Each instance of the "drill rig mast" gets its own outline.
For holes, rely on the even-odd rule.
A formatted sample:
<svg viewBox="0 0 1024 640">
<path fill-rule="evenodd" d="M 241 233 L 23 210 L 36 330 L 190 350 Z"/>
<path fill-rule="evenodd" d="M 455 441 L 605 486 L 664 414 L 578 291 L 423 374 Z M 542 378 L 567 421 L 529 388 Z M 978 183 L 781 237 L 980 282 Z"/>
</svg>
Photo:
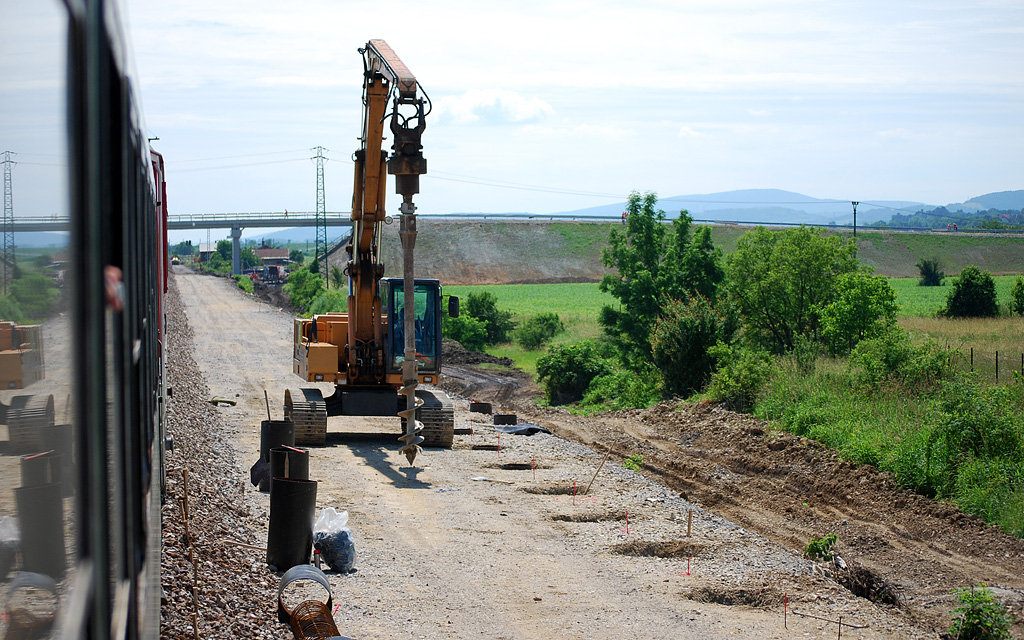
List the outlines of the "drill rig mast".
<svg viewBox="0 0 1024 640">
<path fill-rule="evenodd" d="M 451 447 L 454 430 L 452 404 L 444 393 L 417 389 L 420 382 L 435 382 L 440 371 L 440 286 L 436 280 L 415 279 L 413 257 L 416 235 L 416 208 L 411 198 L 419 191 L 419 176 L 427 172 L 421 139 L 431 104 L 410 71 L 384 40 L 371 40 L 360 51 L 364 61 L 363 118 L 359 149 L 355 152 L 351 239 L 346 249 L 350 255 L 344 272 L 349 276 L 348 313 L 327 314 L 296 320 L 293 371 L 308 381 L 335 382 L 335 394 L 325 399 L 318 389 L 286 390 L 285 415 L 296 423 L 296 443 L 324 444 L 327 415 L 395 415 L 397 408 L 405 426 L 402 451 L 412 464 L 421 443 Z M 396 191 L 400 196 L 400 235 L 403 251 L 403 278 L 385 278 L 380 256 L 383 225 L 386 221 L 385 192 L 387 174 L 394 175 Z M 394 138 L 390 158 L 382 148 L 386 121 Z M 450 312 L 457 313 L 457 299 Z"/>
</svg>

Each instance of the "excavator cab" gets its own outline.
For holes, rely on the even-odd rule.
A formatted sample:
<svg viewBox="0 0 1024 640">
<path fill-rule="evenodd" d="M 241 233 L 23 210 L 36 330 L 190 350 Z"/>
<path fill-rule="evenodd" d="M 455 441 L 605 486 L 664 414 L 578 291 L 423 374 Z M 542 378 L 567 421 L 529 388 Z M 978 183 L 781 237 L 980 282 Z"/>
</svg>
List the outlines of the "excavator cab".
<svg viewBox="0 0 1024 640">
<path fill-rule="evenodd" d="M 413 312 L 415 316 L 415 333 L 416 355 L 419 373 L 436 375 L 440 372 L 441 358 L 441 289 L 438 280 L 422 279 L 415 279 L 415 302 Z M 404 283 L 402 278 L 386 278 L 381 281 L 387 290 L 388 337 L 386 351 L 387 373 L 400 375 L 404 358 L 405 337 L 404 332 L 404 321 L 406 310 L 404 306 Z"/>
</svg>

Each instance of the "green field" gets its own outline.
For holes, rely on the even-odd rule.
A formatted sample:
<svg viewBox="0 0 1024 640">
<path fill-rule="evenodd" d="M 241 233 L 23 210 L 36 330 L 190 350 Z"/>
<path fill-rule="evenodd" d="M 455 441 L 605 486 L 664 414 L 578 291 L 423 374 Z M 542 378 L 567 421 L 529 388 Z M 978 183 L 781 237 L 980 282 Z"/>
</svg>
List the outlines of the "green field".
<svg viewBox="0 0 1024 640">
<path fill-rule="evenodd" d="M 488 291 L 496 297 L 498 308 L 513 313 L 513 320 L 519 323 L 542 312 L 556 312 L 567 327 L 566 332 L 556 337 L 554 343 L 572 342 L 597 337 L 602 332 L 597 320 L 601 306 L 617 304 L 615 298 L 600 291 L 597 283 L 565 283 L 561 284 L 465 286 L 444 286 L 444 292 L 464 299 L 472 292 Z M 527 351 L 512 343 L 488 347 L 488 352 L 495 356 L 512 358 L 520 368 L 532 374 L 536 372 L 536 362 L 545 350 Z"/>
<path fill-rule="evenodd" d="M 918 286 L 918 278 L 890 278 L 889 281 L 897 293 L 897 301 L 900 306 L 899 317 L 935 317 L 944 306 L 949 292 L 952 288 L 953 278 L 947 277 L 943 282 L 943 286 L 931 287 Z M 997 299 L 1003 314 L 1008 312 L 1011 291 L 1017 276 L 1013 275 L 993 276 L 996 286 Z"/>
</svg>

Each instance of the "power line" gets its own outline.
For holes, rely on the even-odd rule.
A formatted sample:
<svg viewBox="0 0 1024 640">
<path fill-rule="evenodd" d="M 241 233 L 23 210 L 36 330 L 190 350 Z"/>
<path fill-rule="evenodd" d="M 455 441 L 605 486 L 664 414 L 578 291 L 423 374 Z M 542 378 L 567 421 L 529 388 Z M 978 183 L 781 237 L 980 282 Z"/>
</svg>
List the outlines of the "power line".
<svg viewBox="0 0 1024 640">
<path fill-rule="evenodd" d="M 198 172 L 216 170 L 266 165 L 305 161 L 307 158 L 295 158 L 291 159 L 281 160 L 239 164 L 214 166 L 210 167 L 189 168 L 183 169 L 168 169 L 167 173 L 181 173 Z"/>
<path fill-rule="evenodd" d="M 175 160 L 174 162 L 177 164 L 195 162 L 202 162 L 220 160 L 254 157 L 273 155 L 277 155 L 289 153 L 304 153 L 307 149 L 296 149 L 294 150 L 278 151 L 248 154 L 208 158 L 184 160 Z"/>
</svg>

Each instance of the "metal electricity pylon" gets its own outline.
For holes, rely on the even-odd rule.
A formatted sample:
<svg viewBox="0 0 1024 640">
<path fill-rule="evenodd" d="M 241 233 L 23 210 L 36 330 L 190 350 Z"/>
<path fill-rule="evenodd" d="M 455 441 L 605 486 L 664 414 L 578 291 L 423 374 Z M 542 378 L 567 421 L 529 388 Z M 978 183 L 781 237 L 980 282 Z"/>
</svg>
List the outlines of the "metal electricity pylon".
<svg viewBox="0 0 1024 640">
<path fill-rule="evenodd" d="M 313 258 L 318 261 L 322 260 L 320 271 L 326 287 L 329 288 L 328 260 L 326 254 L 328 249 L 326 212 L 325 205 L 324 172 L 324 162 L 327 158 L 323 155 L 329 150 L 319 146 L 312 149 L 317 154 L 312 158 L 316 161 L 317 173 L 316 231 L 315 253 Z"/>
<path fill-rule="evenodd" d="M 4 201 L 3 224 L 3 292 L 6 296 L 8 292 L 8 284 L 13 274 L 13 268 L 15 264 L 13 204 L 12 181 L 12 168 L 15 163 L 11 158 L 14 153 L 5 150 L 3 159 L 4 169 Z"/>
</svg>

